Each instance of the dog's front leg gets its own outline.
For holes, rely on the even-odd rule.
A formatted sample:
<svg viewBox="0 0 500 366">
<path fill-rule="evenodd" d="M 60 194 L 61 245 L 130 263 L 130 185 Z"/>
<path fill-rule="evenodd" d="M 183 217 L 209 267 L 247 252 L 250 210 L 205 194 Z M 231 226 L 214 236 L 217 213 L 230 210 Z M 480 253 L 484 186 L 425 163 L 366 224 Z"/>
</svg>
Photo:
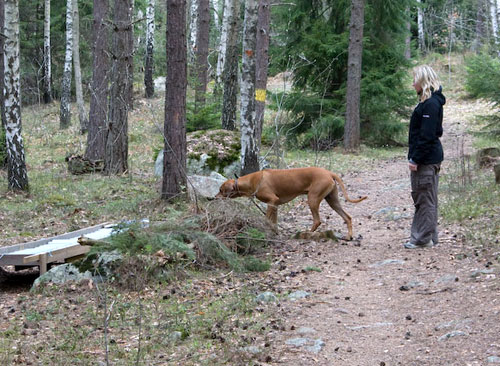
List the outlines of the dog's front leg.
<svg viewBox="0 0 500 366">
<path fill-rule="evenodd" d="M 271 203 L 268 203 L 267 205 L 267 209 L 266 216 L 272 223 L 276 225 L 278 216 L 277 213 L 278 213 L 278 209 L 277 206 Z"/>
</svg>

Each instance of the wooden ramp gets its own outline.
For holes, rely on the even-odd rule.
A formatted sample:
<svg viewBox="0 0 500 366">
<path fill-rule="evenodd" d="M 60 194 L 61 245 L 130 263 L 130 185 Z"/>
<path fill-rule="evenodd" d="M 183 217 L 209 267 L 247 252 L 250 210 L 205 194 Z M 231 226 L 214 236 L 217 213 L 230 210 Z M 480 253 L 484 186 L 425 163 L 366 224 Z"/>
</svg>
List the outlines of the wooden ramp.
<svg viewBox="0 0 500 366">
<path fill-rule="evenodd" d="M 21 267 L 40 266 L 40 274 L 46 273 L 48 264 L 56 262 L 62 263 L 89 252 L 91 246 L 80 245 L 77 239 L 83 236 L 90 239 L 99 240 L 110 236 L 115 225 L 105 223 L 53 237 L 6 247 L 0 247 L 0 266 L 12 266 Z"/>
</svg>

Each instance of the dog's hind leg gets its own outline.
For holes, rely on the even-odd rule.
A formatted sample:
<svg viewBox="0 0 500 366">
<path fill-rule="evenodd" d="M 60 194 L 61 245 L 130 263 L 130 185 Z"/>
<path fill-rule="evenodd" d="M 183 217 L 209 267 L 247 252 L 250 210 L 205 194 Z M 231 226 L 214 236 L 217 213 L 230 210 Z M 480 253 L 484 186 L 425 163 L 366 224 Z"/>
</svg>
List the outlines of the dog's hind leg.
<svg viewBox="0 0 500 366">
<path fill-rule="evenodd" d="M 321 201 L 321 199 L 316 195 L 309 192 L 308 197 L 308 204 L 312 214 L 313 218 L 313 224 L 310 231 L 313 232 L 321 225 L 321 222 L 319 214 L 319 208 Z"/>
<path fill-rule="evenodd" d="M 348 235 L 347 240 L 351 240 L 353 236 L 352 221 L 352 219 L 350 215 L 345 212 L 341 206 L 338 196 L 338 192 L 336 188 L 330 192 L 325 198 L 325 199 L 332 209 L 335 211 L 342 217 L 346 224 L 348 229 Z"/>
</svg>

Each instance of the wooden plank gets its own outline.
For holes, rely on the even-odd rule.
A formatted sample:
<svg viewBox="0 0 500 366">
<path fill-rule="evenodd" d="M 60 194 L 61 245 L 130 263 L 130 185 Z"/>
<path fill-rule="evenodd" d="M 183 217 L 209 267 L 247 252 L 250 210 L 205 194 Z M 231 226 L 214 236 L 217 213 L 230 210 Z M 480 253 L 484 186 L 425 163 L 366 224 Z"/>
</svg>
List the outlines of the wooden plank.
<svg viewBox="0 0 500 366">
<path fill-rule="evenodd" d="M 104 223 L 71 232 L 31 242 L 23 243 L 4 247 L 0 247 L 0 257 L 2 254 L 6 254 L 20 250 L 37 247 L 46 244 L 51 241 L 57 239 L 67 239 L 81 236 L 86 234 L 91 233 L 101 228 L 109 227 L 113 224 L 108 223 Z"/>
<path fill-rule="evenodd" d="M 41 261 L 42 256 L 46 256 L 48 263 L 49 263 L 70 257 L 86 253 L 90 250 L 90 246 L 82 246 L 78 244 L 72 246 L 59 249 L 49 252 L 45 252 L 23 257 L 23 264 L 26 264 Z"/>
<path fill-rule="evenodd" d="M 39 263 L 40 271 L 40 275 L 42 275 L 47 272 L 47 253 L 45 253 L 40 256 L 40 265 Z"/>
</svg>

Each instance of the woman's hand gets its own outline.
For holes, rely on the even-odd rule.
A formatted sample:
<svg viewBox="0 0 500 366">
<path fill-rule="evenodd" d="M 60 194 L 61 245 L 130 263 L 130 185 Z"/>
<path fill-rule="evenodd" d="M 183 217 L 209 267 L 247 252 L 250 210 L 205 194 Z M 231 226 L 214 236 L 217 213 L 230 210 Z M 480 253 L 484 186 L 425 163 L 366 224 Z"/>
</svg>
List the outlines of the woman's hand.
<svg viewBox="0 0 500 366">
<path fill-rule="evenodd" d="M 415 163 L 410 161 L 409 163 L 409 167 L 410 171 L 417 171 L 418 166 L 419 165 Z"/>
</svg>

